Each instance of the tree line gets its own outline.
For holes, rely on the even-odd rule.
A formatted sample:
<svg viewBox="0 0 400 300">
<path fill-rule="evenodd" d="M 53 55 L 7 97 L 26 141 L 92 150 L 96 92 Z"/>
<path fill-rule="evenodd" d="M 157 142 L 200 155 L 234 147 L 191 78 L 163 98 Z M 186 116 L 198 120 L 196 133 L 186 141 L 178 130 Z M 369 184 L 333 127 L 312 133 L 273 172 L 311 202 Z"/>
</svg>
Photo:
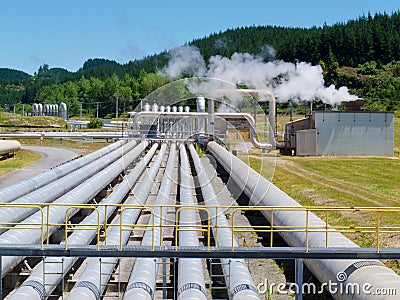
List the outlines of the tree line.
<svg viewBox="0 0 400 300">
<path fill-rule="evenodd" d="M 212 34 L 206 37 L 189 42 L 188 44 L 198 47 L 205 60 L 214 55 L 229 57 L 236 52 L 248 53 L 259 56 L 266 60 L 277 59 L 291 62 L 304 61 L 323 66 L 326 85 L 348 86 L 351 92 L 367 100 L 366 108 L 374 110 L 400 110 L 400 12 L 395 12 L 390 15 L 385 13 L 373 15 L 369 14 L 347 22 L 309 28 L 294 28 L 274 26 L 259 26 L 243 27 Z M 97 58 L 87 60 L 76 73 L 60 68 L 51 68 L 44 63 L 33 76 L 20 71 L 8 69 L 0 69 L 0 106 L 22 103 L 29 104 L 34 102 L 51 103 L 64 102 L 68 104 L 72 115 L 79 115 L 81 104 L 85 112 L 92 114 L 96 110 L 101 117 L 112 112 L 117 98 L 126 110 L 133 108 L 138 101 L 160 86 L 166 83 L 167 79 L 159 75 L 157 71 L 168 63 L 168 52 L 164 52 L 149 56 L 124 64 L 120 64 L 112 60 Z"/>
</svg>

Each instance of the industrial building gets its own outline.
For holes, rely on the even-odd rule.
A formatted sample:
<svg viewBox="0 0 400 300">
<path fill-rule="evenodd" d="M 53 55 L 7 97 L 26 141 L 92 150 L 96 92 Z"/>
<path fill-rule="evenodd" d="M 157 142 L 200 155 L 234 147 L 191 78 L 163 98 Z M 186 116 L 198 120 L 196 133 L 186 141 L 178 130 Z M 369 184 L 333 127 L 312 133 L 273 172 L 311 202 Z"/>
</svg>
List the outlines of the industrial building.
<svg viewBox="0 0 400 300">
<path fill-rule="evenodd" d="M 294 151 L 295 155 L 302 156 L 324 155 L 329 156 L 394 156 L 394 114 L 387 112 L 372 112 L 330 111 L 314 111 L 311 116 L 304 119 L 288 123 L 285 127 L 285 146 L 289 151 Z"/>
</svg>

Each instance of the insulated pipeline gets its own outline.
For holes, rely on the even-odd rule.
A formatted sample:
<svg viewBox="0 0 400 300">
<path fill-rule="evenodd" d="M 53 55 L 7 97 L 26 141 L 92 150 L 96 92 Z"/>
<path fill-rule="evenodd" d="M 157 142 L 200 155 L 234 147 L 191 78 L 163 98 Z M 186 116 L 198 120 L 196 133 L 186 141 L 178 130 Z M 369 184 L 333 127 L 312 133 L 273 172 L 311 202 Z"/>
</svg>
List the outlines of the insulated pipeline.
<svg viewBox="0 0 400 300">
<path fill-rule="evenodd" d="M 126 140 L 121 140 L 110 145 L 102 148 L 96 151 L 84 156 L 66 163 L 34 176 L 18 182 L 9 186 L 0 189 L 0 203 L 6 203 L 12 201 L 41 187 L 72 172 L 97 159 L 98 159 L 120 147 L 126 143 Z"/>
<path fill-rule="evenodd" d="M 65 222 L 67 206 L 84 204 L 92 199 L 140 155 L 148 145 L 147 141 L 140 144 L 132 150 L 126 153 L 124 147 L 120 150 L 125 155 L 109 166 L 81 184 L 53 202 L 61 205 L 52 207 L 49 213 L 49 220 L 47 220 L 47 208 L 43 208 L 44 215 L 39 211 L 29 217 L 12 229 L 0 235 L 0 244 L 41 244 L 42 231 L 38 229 L 43 220 L 45 224 L 59 224 Z M 3 277 L 23 258 L 19 257 L 11 257 L 7 256 L 3 257 L 2 268 Z M 67 218 L 70 218 L 79 209 L 69 209 Z M 48 230 L 50 234 L 56 230 L 57 226 L 49 226 Z M 27 228 L 32 228 L 32 230 L 27 230 Z"/>
<path fill-rule="evenodd" d="M 69 270 L 77 259 L 74 257 L 66 257 L 62 258 L 52 257 L 46 257 L 34 270 L 31 274 L 15 292 L 11 296 L 8 300 L 39 300 L 43 299 L 43 295 L 47 295 L 51 293 Z M 155 153 L 157 146 L 153 146 L 149 151 L 125 178 L 101 204 L 108 205 L 107 211 L 105 206 L 98 206 L 98 211 L 99 215 L 94 211 L 79 224 L 87 228 L 91 225 L 101 224 L 111 216 L 117 207 L 111 205 L 120 203 L 135 184 Z M 93 229 L 77 230 L 72 233 L 68 240 L 68 245 L 86 245 L 94 238 L 97 232 L 96 227 Z M 100 220 L 97 219 L 100 215 Z"/>
<path fill-rule="evenodd" d="M 172 185 L 175 171 L 176 153 L 176 144 L 174 143 L 170 146 L 170 151 L 163 179 L 156 200 L 154 210 L 155 219 L 154 222 L 154 235 L 151 231 L 146 231 L 142 241 L 142 246 L 151 246 L 154 241 L 154 246 L 162 246 L 163 227 L 165 223 L 167 215 L 167 209 L 165 206 L 161 212 L 160 206 L 169 204 Z M 137 258 L 130 276 L 126 291 L 123 299 L 148 300 L 152 300 L 154 297 L 156 286 L 157 260 L 154 258 Z M 149 225 L 151 225 L 151 220 L 149 220 Z"/>
<path fill-rule="evenodd" d="M 224 168 L 230 176 L 249 198 L 252 205 L 271 206 L 285 206 L 298 207 L 300 210 L 275 210 L 273 214 L 273 226 L 287 226 L 291 228 L 305 228 L 307 217 L 310 228 L 323 228 L 327 226 L 324 221 L 311 212 L 306 213 L 299 203 L 294 200 L 239 159 L 214 142 L 210 142 L 207 148 L 210 152 Z M 321 283 L 330 283 L 338 285 L 348 283 L 362 287 L 366 282 L 375 289 L 384 290 L 390 288 L 400 291 L 400 276 L 377 260 L 355 260 L 321 259 L 319 260 L 308 260 L 304 262 Z M 327 234 L 323 232 L 308 232 L 308 247 L 325 247 L 326 243 L 330 247 L 359 247 L 341 233 L 332 231 Z M 305 247 L 307 234 L 303 230 L 279 233 L 287 244 L 293 247 Z M 364 293 L 336 293 L 332 295 L 335 299 L 397 299 L 399 296 L 389 295 L 368 295 Z M 262 211 L 265 218 L 270 221 L 271 211 Z M 344 283 L 340 275 L 345 273 L 347 279 Z"/>
<path fill-rule="evenodd" d="M 127 152 L 134 148 L 137 142 L 133 141 L 123 146 L 123 152 L 118 149 L 107 154 L 102 157 L 95 160 L 76 170 L 71 172 L 67 175 L 48 184 L 9 203 L 20 205 L 27 204 L 31 205 L 36 204 L 49 203 L 60 197 L 84 181 L 103 169 L 110 164 L 115 161 Z M 9 206 L 0 208 L 0 219 L 3 224 L 7 224 L 17 223 L 30 215 L 36 211 L 36 208 L 20 208 Z M 0 234 L 6 230 L 4 229 L 0 229 Z"/>
<path fill-rule="evenodd" d="M 115 267 L 118 262 L 118 258 L 110 257 L 106 257 L 102 258 L 92 258 L 67 298 L 69 300 L 80 300 L 83 298 L 96 300 L 103 294 L 106 284 L 109 280 Z M 164 157 L 167 145 L 164 142 L 155 160 L 152 164 L 150 168 L 145 174 L 143 180 L 136 190 L 134 195 L 130 200 L 128 204 L 142 205 L 146 203 L 148 197 L 161 164 Z M 120 245 L 120 241 L 124 246 L 129 241 L 130 231 L 122 231 L 122 238 L 120 234 L 121 232 L 119 227 L 113 227 L 113 228 L 106 238 L 107 245 Z M 122 224 L 132 224 L 136 223 L 142 209 L 135 209 L 123 208 L 125 209 L 122 213 Z M 117 219 L 116 224 L 120 223 L 119 217 Z M 158 143 L 152 146 L 158 148 Z"/>
<path fill-rule="evenodd" d="M 202 260 L 194 258 L 181 258 L 178 262 L 178 288 L 177 292 L 178 300 L 195 299 L 206 299 L 206 293 Z M 194 184 L 185 147 L 182 143 L 180 147 L 180 204 L 183 206 L 187 206 L 194 207 L 198 205 L 193 196 Z M 198 231 L 196 220 L 197 211 L 191 208 L 187 209 L 182 209 L 179 214 L 179 225 L 181 228 L 179 232 L 179 247 L 199 246 Z"/>
<path fill-rule="evenodd" d="M 229 297 L 234 300 L 245 299 L 259 299 L 256 287 L 245 262 L 243 259 L 221 259 L 222 268 L 229 291 Z M 190 153 L 196 170 L 197 176 L 204 200 L 205 205 L 213 207 L 220 206 L 217 196 L 204 167 L 192 143 L 189 146 Z M 221 247 L 231 247 L 232 243 L 237 246 L 236 238 L 232 242 L 232 232 L 229 226 L 231 226 L 222 210 L 218 210 L 218 216 L 216 209 L 209 209 L 210 213 L 211 222 L 213 226 L 213 236 L 217 238 L 217 244 Z M 217 224 L 220 228 L 216 229 Z"/>
</svg>

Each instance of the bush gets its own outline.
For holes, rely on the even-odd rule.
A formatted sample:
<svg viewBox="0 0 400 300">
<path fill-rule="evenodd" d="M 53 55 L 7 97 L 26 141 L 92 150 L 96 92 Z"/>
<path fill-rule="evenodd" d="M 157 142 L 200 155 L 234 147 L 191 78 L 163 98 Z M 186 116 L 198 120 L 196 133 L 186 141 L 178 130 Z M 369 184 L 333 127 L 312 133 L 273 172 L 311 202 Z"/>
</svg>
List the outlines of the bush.
<svg viewBox="0 0 400 300">
<path fill-rule="evenodd" d="M 88 128 L 94 129 L 95 128 L 102 128 L 104 125 L 104 123 L 102 119 L 98 118 L 91 118 L 89 124 L 88 123 Z"/>
</svg>

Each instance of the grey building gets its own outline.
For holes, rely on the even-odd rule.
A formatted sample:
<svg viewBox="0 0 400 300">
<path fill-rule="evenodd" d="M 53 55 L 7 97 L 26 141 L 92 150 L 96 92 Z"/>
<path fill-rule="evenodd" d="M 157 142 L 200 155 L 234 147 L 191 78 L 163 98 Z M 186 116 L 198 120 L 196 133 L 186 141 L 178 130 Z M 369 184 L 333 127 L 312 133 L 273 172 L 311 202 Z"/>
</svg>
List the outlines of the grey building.
<svg viewBox="0 0 400 300">
<path fill-rule="evenodd" d="M 295 150 L 296 155 L 302 156 L 319 155 L 358 156 L 394 156 L 394 113 L 369 112 L 315 111 L 309 118 L 286 124 L 285 137 L 285 144 L 290 148 Z"/>
</svg>

